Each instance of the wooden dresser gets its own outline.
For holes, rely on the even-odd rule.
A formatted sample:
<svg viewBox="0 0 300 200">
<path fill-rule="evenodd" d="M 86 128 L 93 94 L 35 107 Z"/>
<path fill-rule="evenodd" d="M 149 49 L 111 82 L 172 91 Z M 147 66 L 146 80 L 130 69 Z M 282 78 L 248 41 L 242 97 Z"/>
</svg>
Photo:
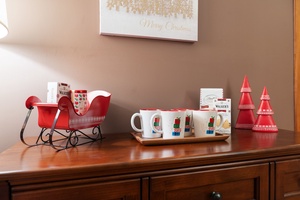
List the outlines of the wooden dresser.
<svg viewBox="0 0 300 200">
<path fill-rule="evenodd" d="M 281 130 L 277 133 L 255 133 L 248 130 L 233 130 L 231 137 L 224 141 L 187 144 L 155 146 L 144 146 L 137 142 L 130 133 L 106 134 L 105 140 L 57 152 L 49 146 L 40 146 L 29 148 L 20 142 L 0 154 L 0 199 L 4 200 L 65 199 L 99 199 L 103 200 L 114 199 L 131 199 L 156 200 L 165 199 L 174 200 L 178 199 L 193 200 L 219 199 L 230 200 L 259 199 L 263 200 L 272 199 L 300 199 L 300 135 L 290 131 Z"/>
</svg>

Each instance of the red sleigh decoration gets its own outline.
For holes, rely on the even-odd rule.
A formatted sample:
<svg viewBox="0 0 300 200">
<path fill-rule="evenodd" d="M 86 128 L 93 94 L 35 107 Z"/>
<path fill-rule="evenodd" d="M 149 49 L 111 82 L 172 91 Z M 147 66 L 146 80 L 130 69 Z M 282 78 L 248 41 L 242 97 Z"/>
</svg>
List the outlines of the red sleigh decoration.
<svg viewBox="0 0 300 200">
<path fill-rule="evenodd" d="M 29 146 L 34 146 L 44 144 L 49 145 L 58 150 L 60 150 L 84 144 L 102 139 L 102 136 L 100 126 L 104 120 L 108 110 L 110 102 L 111 94 L 102 90 L 98 90 L 87 93 L 87 98 L 89 103 L 88 108 L 86 113 L 82 115 L 78 115 L 75 110 L 70 98 L 66 97 L 62 97 L 57 104 L 55 103 L 42 103 L 40 99 L 35 96 L 31 96 L 26 100 L 25 105 L 28 110 L 28 112 L 22 127 L 20 134 L 20 138 L 23 143 Z M 35 144 L 31 145 L 25 142 L 24 137 L 24 132 L 32 110 L 36 106 L 38 110 L 38 124 L 42 129 Z M 87 134 L 82 131 L 84 129 L 89 129 L 92 129 L 91 134 Z M 54 138 L 53 136 L 56 132 L 58 137 Z M 66 131 L 66 133 L 61 133 L 62 129 Z M 79 138 L 83 140 L 83 142 L 79 142 Z M 50 129 L 49 133 L 45 132 Z"/>
</svg>

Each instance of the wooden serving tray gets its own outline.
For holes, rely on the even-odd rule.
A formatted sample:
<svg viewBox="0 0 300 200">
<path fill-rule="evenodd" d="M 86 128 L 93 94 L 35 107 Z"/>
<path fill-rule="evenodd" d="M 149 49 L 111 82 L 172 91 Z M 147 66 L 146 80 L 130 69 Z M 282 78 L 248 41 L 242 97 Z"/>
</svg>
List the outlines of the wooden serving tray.
<svg viewBox="0 0 300 200">
<path fill-rule="evenodd" d="M 217 141 L 223 141 L 227 139 L 230 135 L 226 135 L 217 133 L 216 136 L 206 137 L 197 138 L 193 136 L 191 136 L 179 139 L 171 139 L 155 138 L 151 139 L 143 138 L 141 133 L 134 132 L 130 133 L 134 136 L 137 141 L 144 145 L 160 145 L 175 144 L 194 143 L 204 142 Z"/>
</svg>

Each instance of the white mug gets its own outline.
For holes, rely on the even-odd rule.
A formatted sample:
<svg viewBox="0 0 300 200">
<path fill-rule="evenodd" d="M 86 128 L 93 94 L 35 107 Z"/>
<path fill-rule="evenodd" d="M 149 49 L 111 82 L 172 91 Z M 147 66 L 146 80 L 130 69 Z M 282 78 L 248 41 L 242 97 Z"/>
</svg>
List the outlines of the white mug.
<svg viewBox="0 0 300 200">
<path fill-rule="evenodd" d="M 216 131 L 221 128 L 221 126 L 223 123 L 223 119 L 222 115 L 218 114 L 217 110 L 213 109 L 206 109 L 202 110 L 193 110 L 193 117 L 194 131 L 195 137 L 202 137 L 215 136 Z M 220 118 L 220 126 L 216 126 L 217 117 L 219 116 Z"/>
<path fill-rule="evenodd" d="M 184 138 L 185 117 L 185 110 L 182 110 L 175 109 L 171 110 L 161 110 L 160 113 L 157 113 L 152 116 L 150 120 L 150 125 L 153 130 L 159 133 L 163 133 L 163 139 L 169 139 Z M 161 120 L 162 128 L 163 129 L 159 130 L 153 125 L 153 122 L 155 118 L 160 118 Z"/>
<path fill-rule="evenodd" d="M 150 125 L 150 120 L 152 115 L 159 113 L 159 110 L 154 108 L 149 108 L 151 109 L 140 109 L 140 113 L 134 113 L 131 118 L 131 125 L 134 130 L 142 133 L 142 137 L 145 138 L 157 138 L 161 137 L 161 133 L 154 132 Z M 159 130 L 161 125 L 160 124 L 159 118 L 153 122 L 154 127 L 155 127 Z M 140 119 L 141 128 L 137 128 L 135 124 L 135 118 L 137 117 L 141 118 Z"/>
<path fill-rule="evenodd" d="M 88 108 L 87 90 L 71 90 L 71 100 L 74 106 L 74 108 L 75 112 L 79 115 L 83 115 L 87 112 Z"/>
<path fill-rule="evenodd" d="M 192 136 L 192 130 L 193 124 L 192 111 L 194 110 L 188 109 L 186 110 L 185 121 L 185 130 L 184 135 L 185 137 L 190 136 Z"/>
<path fill-rule="evenodd" d="M 186 112 L 185 115 L 185 122 L 184 133 L 184 137 L 192 136 L 193 132 L 192 134 L 193 123 L 192 116 L 192 111 L 194 110 L 190 109 L 182 108 L 177 108 L 177 110 L 181 110 Z"/>
</svg>

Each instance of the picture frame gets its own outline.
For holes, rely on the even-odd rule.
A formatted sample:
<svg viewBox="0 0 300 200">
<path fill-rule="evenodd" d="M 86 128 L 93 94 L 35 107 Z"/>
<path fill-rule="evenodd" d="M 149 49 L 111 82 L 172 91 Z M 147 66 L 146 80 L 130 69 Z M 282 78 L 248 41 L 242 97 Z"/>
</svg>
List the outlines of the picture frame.
<svg viewBox="0 0 300 200">
<path fill-rule="evenodd" d="M 198 41 L 198 0 L 99 0 L 100 20 L 100 35 L 107 35 L 133 37 L 156 39 L 174 40 L 192 42 Z"/>
</svg>

